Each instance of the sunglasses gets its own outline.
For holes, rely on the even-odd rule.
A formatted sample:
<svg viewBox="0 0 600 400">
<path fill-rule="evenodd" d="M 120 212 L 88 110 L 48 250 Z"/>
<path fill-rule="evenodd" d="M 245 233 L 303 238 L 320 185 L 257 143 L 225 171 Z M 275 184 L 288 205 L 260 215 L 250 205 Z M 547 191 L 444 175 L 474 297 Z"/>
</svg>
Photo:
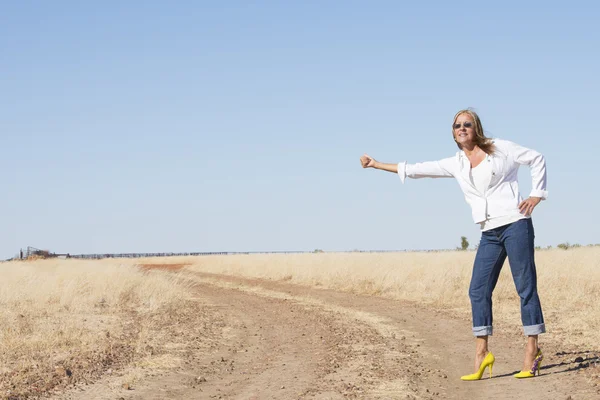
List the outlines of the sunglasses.
<svg viewBox="0 0 600 400">
<path fill-rule="evenodd" d="M 464 126 L 465 128 L 469 128 L 473 127 L 473 123 L 471 122 L 466 122 L 462 123 L 462 125 L 459 123 L 457 123 L 453 124 L 453 129 L 456 130 L 461 128 L 461 126 Z"/>
</svg>

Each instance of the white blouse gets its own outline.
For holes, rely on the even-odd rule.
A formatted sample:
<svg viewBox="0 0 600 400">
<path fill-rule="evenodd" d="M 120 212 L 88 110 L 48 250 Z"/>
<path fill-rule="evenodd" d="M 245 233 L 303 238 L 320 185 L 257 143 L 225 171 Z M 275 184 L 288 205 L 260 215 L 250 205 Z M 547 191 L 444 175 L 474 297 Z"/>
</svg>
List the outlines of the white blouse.
<svg viewBox="0 0 600 400">
<path fill-rule="evenodd" d="M 486 155 L 486 158 L 475 167 L 471 168 L 470 173 L 471 180 L 476 189 L 481 193 L 485 194 L 489 185 L 492 175 L 491 162 L 486 162 L 488 155 Z M 493 218 L 487 218 L 486 220 L 479 223 L 482 232 L 512 223 L 524 218 L 529 218 L 518 212 Z"/>
<path fill-rule="evenodd" d="M 485 159 L 476 166 L 470 169 L 470 177 L 471 181 L 477 190 L 481 193 L 485 194 L 488 186 L 491 179 L 491 163 L 487 162 L 487 154 Z"/>
<path fill-rule="evenodd" d="M 403 184 L 407 177 L 415 179 L 427 177 L 436 178 L 444 177 L 456 179 L 465 197 L 466 202 L 471 206 L 473 221 L 479 224 L 496 218 L 521 215 L 518 208 L 519 203 L 523 200 L 519 192 L 518 183 L 518 168 L 522 165 L 529 165 L 532 179 L 532 190 L 529 197 L 538 197 L 545 200 L 548 195 L 546 184 L 546 163 L 543 155 L 536 151 L 506 140 L 494 139 L 495 153 L 487 156 L 483 163 L 489 163 L 486 181 L 489 177 L 489 185 L 477 188 L 471 177 L 471 164 L 463 151 L 458 151 L 455 156 L 436 161 L 409 164 L 402 162 L 398 164 L 398 174 Z"/>
</svg>

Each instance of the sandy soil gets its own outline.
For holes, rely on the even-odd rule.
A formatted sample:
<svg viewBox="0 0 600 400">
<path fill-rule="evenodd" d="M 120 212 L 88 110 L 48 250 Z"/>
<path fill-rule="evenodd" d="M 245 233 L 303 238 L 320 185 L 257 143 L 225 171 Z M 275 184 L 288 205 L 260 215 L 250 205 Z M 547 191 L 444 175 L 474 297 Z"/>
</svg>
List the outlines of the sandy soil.
<svg viewBox="0 0 600 400">
<path fill-rule="evenodd" d="M 56 395 L 55 399 L 81 400 L 120 399 L 367 399 L 573 399 L 600 399 L 600 388 L 595 380 L 600 370 L 600 363 L 592 348 L 578 352 L 542 343 L 545 359 L 541 377 L 519 381 L 511 376 L 521 367 L 524 339 L 519 332 L 497 332 L 490 341 L 496 360 L 493 378 L 474 382 L 461 382 L 459 376 L 471 372 L 473 345 L 469 322 L 415 304 L 386 299 L 297 286 L 279 282 L 235 278 L 209 274 L 188 273 L 197 293 L 198 311 L 215 324 L 209 335 L 177 351 L 182 363 L 169 369 L 143 371 L 133 384 L 123 384 L 127 371 L 112 371 L 99 381 Z"/>
</svg>

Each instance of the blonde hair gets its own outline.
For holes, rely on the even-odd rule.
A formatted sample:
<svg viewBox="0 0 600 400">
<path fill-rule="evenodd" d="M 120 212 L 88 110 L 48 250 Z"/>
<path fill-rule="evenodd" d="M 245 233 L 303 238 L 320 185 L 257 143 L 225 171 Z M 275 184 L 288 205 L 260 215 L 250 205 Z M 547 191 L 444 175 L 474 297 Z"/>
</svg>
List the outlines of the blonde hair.
<svg viewBox="0 0 600 400">
<path fill-rule="evenodd" d="M 475 136 L 474 143 L 486 153 L 489 154 L 494 154 L 495 148 L 492 139 L 486 137 L 479 117 L 477 113 L 471 108 L 467 108 L 459 111 L 455 114 L 453 121 L 452 128 L 452 133 L 454 141 L 456 142 L 455 132 L 454 131 L 454 125 L 458 117 L 463 114 L 468 114 L 472 118 L 474 122 Z M 461 144 L 457 143 L 458 148 L 462 150 Z"/>
</svg>

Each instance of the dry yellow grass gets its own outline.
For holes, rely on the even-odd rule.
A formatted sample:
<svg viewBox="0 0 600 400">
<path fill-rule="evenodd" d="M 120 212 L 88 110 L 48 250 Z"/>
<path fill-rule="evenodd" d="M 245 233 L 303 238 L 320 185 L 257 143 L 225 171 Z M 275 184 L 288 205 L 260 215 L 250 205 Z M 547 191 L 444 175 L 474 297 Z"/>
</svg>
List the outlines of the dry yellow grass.
<svg viewBox="0 0 600 400">
<path fill-rule="evenodd" d="M 173 315 L 172 311 L 186 301 L 187 285 L 174 274 L 160 272 L 145 273 L 139 269 L 112 261 L 54 260 L 0 263 L 0 385 L 1 395 L 30 396 L 81 381 L 93 380 L 109 368 L 143 361 L 157 351 L 151 349 L 161 337 L 162 320 Z"/>
<path fill-rule="evenodd" d="M 0 392 L 4 395 L 28 396 L 43 393 L 75 383 L 94 380 L 108 369 L 128 366 L 174 367 L 179 362 L 172 352 L 160 350 L 176 339 L 182 349 L 189 334 L 198 339 L 216 325 L 202 320 L 198 304 L 189 299 L 189 282 L 175 272 L 136 267 L 145 264 L 175 264 L 178 269 L 284 281 L 292 283 L 413 301 L 469 319 L 470 307 L 467 293 L 475 252 L 446 252 L 269 254 L 88 261 L 55 259 L 0 264 Z M 587 350 L 596 350 L 600 332 L 600 247 L 582 247 L 567 250 L 557 249 L 538 251 L 536 256 L 540 294 L 549 333 L 546 339 Z M 507 263 L 504 268 L 494 295 L 495 324 L 497 329 L 520 331 L 519 303 Z M 211 336 L 218 337 L 216 329 Z"/>
</svg>

